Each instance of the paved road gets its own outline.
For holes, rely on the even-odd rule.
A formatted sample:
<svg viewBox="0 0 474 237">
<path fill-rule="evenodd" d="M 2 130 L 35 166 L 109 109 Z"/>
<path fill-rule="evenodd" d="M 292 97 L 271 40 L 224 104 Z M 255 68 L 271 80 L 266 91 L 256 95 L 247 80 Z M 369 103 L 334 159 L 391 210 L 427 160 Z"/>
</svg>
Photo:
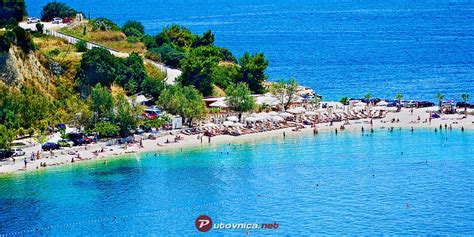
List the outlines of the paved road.
<svg viewBox="0 0 474 237">
<path fill-rule="evenodd" d="M 62 33 L 61 33 L 56 30 L 67 25 L 63 24 L 54 24 L 47 22 L 43 22 L 46 34 L 56 37 L 66 39 L 69 43 L 73 44 L 77 43 L 80 39 L 76 37 Z M 178 69 L 169 68 L 163 64 L 159 63 L 153 61 L 148 59 L 143 60 L 153 65 L 163 72 L 167 74 L 165 81 L 168 84 L 175 84 L 176 78 L 181 75 L 181 71 Z M 106 49 L 114 55 L 118 57 L 128 57 L 130 53 L 121 52 L 108 47 L 89 42 L 88 41 L 87 46 L 88 49 L 92 49 L 93 47 L 97 47 Z M 36 30 L 35 24 L 27 24 L 26 22 L 22 22 L 18 25 L 25 29 Z"/>
</svg>

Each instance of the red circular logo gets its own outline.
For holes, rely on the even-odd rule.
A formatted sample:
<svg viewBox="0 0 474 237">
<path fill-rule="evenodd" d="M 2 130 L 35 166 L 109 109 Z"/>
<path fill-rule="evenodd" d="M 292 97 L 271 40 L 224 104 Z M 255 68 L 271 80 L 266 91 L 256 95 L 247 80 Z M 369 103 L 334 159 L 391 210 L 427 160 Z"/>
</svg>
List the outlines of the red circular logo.
<svg viewBox="0 0 474 237">
<path fill-rule="evenodd" d="M 197 218 L 196 217 L 195 223 L 195 227 L 201 232 L 208 232 L 212 227 L 212 221 L 210 217 L 205 215 L 202 215 Z"/>
</svg>

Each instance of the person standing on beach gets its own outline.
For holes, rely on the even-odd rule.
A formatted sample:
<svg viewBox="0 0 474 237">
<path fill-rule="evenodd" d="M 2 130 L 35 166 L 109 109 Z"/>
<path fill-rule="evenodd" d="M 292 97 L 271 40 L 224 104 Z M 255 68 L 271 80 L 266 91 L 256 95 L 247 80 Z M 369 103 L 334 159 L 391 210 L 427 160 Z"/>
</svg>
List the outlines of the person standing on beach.
<svg viewBox="0 0 474 237">
<path fill-rule="evenodd" d="M 208 136 L 208 142 L 210 145 L 211 141 L 211 136 Z"/>
<path fill-rule="evenodd" d="M 25 157 L 24 162 L 24 167 L 26 168 L 27 167 L 27 163 L 28 163 Z"/>
<path fill-rule="evenodd" d="M 285 131 L 283 131 L 283 138 L 287 137 L 286 136 Z"/>
</svg>

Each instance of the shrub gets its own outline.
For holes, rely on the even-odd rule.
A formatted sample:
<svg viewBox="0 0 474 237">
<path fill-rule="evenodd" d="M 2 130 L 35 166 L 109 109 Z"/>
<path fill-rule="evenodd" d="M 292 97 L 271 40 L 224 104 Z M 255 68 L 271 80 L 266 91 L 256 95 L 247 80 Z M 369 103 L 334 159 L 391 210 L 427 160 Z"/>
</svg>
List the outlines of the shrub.
<svg viewBox="0 0 474 237">
<path fill-rule="evenodd" d="M 180 61 L 185 57 L 184 53 L 174 48 L 170 45 L 168 44 L 164 44 L 158 48 L 154 48 L 149 50 L 149 52 L 159 54 L 160 56 L 161 62 L 162 62 L 167 65 L 173 67 L 179 67 L 180 65 Z"/>
<path fill-rule="evenodd" d="M 49 51 L 48 50 L 47 55 L 48 55 L 52 57 L 59 55 L 61 52 L 59 49 L 53 49 Z"/>
<path fill-rule="evenodd" d="M 144 34 L 144 27 L 140 22 L 136 21 L 129 20 L 123 25 L 122 30 L 127 36 L 134 36 L 138 38 L 142 37 Z"/>
<path fill-rule="evenodd" d="M 41 34 L 45 33 L 44 32 L 44 24 L 38 23 L 34 26 L 36 26 L 36 31 Z"/>
<path fill-rule="evenodd" d="M 87 42 L 83 40 L 79 40 L 75 45 L 75 47 L 78 53 L 79 52 L 86 52 L 88 48 L 87 47 Z"/>
<path fill-rule="evenodd" d="M 16 37 L 16 42 L 15 40 L 16 45 L 20 47 L 25 53 L 27 53 L 35 49 L 35 46 L 32 40 L 31 34 L 22 28 L 18 26 L 12 29 L 12 31 Z"/>
</svg>

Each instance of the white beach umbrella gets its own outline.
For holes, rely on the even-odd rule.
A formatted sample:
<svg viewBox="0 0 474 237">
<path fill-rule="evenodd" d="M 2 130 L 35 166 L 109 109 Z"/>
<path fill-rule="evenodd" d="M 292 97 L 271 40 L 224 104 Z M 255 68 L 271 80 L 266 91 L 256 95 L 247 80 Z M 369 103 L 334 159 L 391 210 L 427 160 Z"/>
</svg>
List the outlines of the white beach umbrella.
<svg viewBox="0 0 474 237">
<path fill-rule="evenodd" d="M 342 109 L 337 109 L 332 112 L 336 113 L 342 113 L 345 111 Z"/>
<path fill-rule="evenodd" d="M 327 111 L 328 110 L 324 108 L 320 108 L 316 110 L 318 113 L 323 113 Z"/>
<path fill-rule="evenodd" d="M 213 123 L 206 123 L 208 124 L 204 124 L 203 127 L 212 128 L 217 127 L 217 125 Z"/>
<path fill-rule="evenodd" d="M 257 117 L 256 115 L 257 120 L 264 121 L 270 120 L 271 118 L 271 116 L 269 114 L 265 113 L 259 113 L 258 115 L 257 113 Z"/>
<path fill-rule="evenodd" d="M 354 106 L 361 107 L 363 107 L 367 105 L 367 104 L 361 101 L 360 101 L 356 103 L 355 102 Z"/>
<path fill-rule="evenodd" d="M 316 115 L 318 113 L 314 111 L 307 111 L 306 110 L 305 115 L 312 116 Z"/>
<path fill-rule="evenodd" d="M 388 104 L 389 103 L 383 100 L 382 100 L 380 101 L 375 105 L 380 106 L 387 106 Z"/>
<path fill-rule="evenodd" d="M 307 110 L 302 107 L 297 107 L 295 108 L 294 108 L 287 110 L 287 112 L 295 114 L 299 114 Z"/>
<path fill-rule="evenodd" d="M 239 120 L 236 116 L 230 116 L 226 118 L 228 119 L 226 120 L 236 122 Z"/>
<path fill-rule="evenodd" d="M 254 117 L 248 117 L 244 119 L 246 120 L 244 121 L 249 122 L 254 122 L 258 120 Z"/>
<path fill-rule="evenodd" d="M 370 109 L 374 110 L 387 110 L 388 107 L 379 106 L 375 106 Z"/>
<path fill-rule="evenodd" d="M 223 124 L 225 126 L 233 126 L 234 124 L 234 122 L 230 121 L 224 121 Z"/>
<path fill-rule="evenodd" d="M 286 120 L 280 116 L 275 115 L 277 116 L 272 116 L 272 121 L 276 122 L 280 122 Z"/>
<path fill-rule="evenodd" d="M 285 118 L 288 117 L 292 117 L 293 115 L 289 113 L 285 112 L 281 113 L 278 115 Z"/>
<path fill-rule="evenodd" d="M 278 113 L 274 111 L 270 111 L 268 114 L 272 116 L 274 116 L 278 115 Z"/>
<path fill-rule="evenodd" d="M 396 107 L 385 107 L 384 110 L 387 111 L 394 112 L 398 110 L 398 108 Z"/>
<path fill-rule="evenodd" d="M 234 123 L 233 126 L 236 127 L 244 127 L 245 125 L 241 123 Z"/>
</svg>

